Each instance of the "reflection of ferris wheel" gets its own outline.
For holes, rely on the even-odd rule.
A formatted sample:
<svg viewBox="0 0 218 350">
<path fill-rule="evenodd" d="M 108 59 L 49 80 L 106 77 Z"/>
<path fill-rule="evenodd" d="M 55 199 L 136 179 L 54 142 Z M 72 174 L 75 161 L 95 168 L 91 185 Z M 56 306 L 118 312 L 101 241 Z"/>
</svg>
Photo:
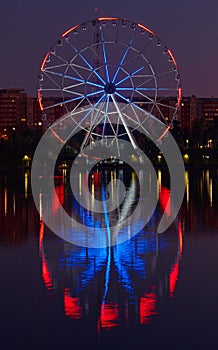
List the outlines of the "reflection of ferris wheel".
<svg viewBox="0 0 218 350">
<path fill-rule="evenodd" d="M 75 26 L 64 33 L 57 43 L 46 55 L 42 63 L 39 80 L 38 98 L 45 122 L 49 113 L 54 113 L 55 108 L 59 111 L 59 115 L 63 115 L 67 112 L 74 113 L 80 108 L 84 108 L 83 120 L 91 118 L 89 124 L 85 127 L 86 135 L 83 146 L 89 142 L 93 137 L 104 138 L 126 134 L 135 148 L 135 141 L 128 124 L 128 118 L 135 122 L 135 127 L 140 126 L 144 123 L 138 116 L 143 110 L 143 118 L 148 117 L 160 120 L 167 125 L 167 130 L 171 127 L 179 109 L 181 97 L 181 86 L 177 63 L 172 53 L 152 31 L 144 26 L 130 21 L 117 18 L 100 18 Z M 132 111 L 132 117 L 125 112 L 125 105 Z M 122 128 L 115 125 L 122 124 Z"/>
</svg>

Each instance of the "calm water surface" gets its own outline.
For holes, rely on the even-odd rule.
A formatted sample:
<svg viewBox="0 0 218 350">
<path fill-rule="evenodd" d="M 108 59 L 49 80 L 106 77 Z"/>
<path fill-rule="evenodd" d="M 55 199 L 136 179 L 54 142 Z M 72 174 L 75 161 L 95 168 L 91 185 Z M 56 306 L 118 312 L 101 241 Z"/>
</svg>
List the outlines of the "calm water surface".
<svg viewBox="0 0 218 350">
<path fill-rule="evenodd" d="M 218 349 L 217 329 L 218 325 L 218 194 L 217 169 L 204 169 L 199 171 L 187 170 L 185 175 L 186 189 L 183 205 L 176 220 L 166 232 L 158 235 L 156 230 L 168 199 L 169 193 L 164 172 L 158 171 L 159 190 L 159 202 L 152 218 L 143 230 L 126 242 L 107 248 L 97 249 L 81 247 L 63 241 L 48 229 L 43 220 L 43 212 L 38 213 L 33 202 L 30 186 L 30 177 L 28 173 L 15 177 L 14 173 L 2 174 L 0 180 L 0 269 L 1 292 L 0 305 L 1 334 L 0 341 L 2 349 L 86 349 L 90 348 L 139 349 L 159 349 L 160 345 L 166 349 Z M 122 169 L 116 170 L 105 169 L 100 172 L 94 172 L 89 179 L 86 174 L 78 174 L 78 191 L 82 191 L 83 181 L 88 181 L 94 198 L 101 196 L 102 189 L 111 177 L 124 179 L 129 193 L 120 209 L 113 212 L 107 219 L 114 223 L 123 215 L 128 216 L 137 204 L 137 182 L 131 172 Z M 56 179 L 56 191 L 59 197 L 59 202 L 54 200 L 52 204 L 54 215 L 59 209 L 60 203 L 79 222 L 92 226 L 106 225 L 104 217 L 99 217 L 79 206 L 70 192 L 68 179 L 62 173 Z M 172 215 L 173 207 L 168 210 L 168 215 Z"/>
</svg>

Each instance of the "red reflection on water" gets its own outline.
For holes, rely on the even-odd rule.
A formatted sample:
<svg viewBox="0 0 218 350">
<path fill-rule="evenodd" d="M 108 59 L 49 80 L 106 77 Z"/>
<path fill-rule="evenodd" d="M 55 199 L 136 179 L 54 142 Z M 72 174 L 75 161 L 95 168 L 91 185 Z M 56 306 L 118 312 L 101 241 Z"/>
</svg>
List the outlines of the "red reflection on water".
<svg viewBox="0 0 218 350">
<path fill-rule="evenodd" d="M 103 304 L 101 305 L 100 314 L 100 326 L 104 329 L 108 330 L 114 327 L 118 326 L 119 316 L 119 308 L 117 303 L 113 302 L 105 304 Z"/>
<path fill-rule="evenodd" d="M 140 297 L 139 306 L 139 312 L 140 324 L 148 324 L 150 321 L 151 316 L 157 314 L 156 309 L 157 296 L 156 295 L 154 292 L 151 292 L 146 294 L 142 297 Z"/>
<path fill-rule="evenodd" d="M 64 201 L 64 197 L 65 185 L 62 177 L 60 177 L 60 183 L 56 185 L 55 186 L 55 193 L 53 194 L 52 203 L 52 213 L 55 214 L 62 205 L 63 207 Z"/>
<path fill-rule="evenodd" d="M 39 251 L 41 252 L 43 247 L 43 243 L 44 231 L 44 220 L 41 220 L 40 222 L 40 226 L 39 241 Z"/>
<path fill-rule="evenodd" d="M 64 302 L 65 314 L 66 316 L 74 319 L 78 319 L 82 317 L 82 308 L 80 305 L 80 299 L 76 297 L 71 297 L 70 295 L 69 288 L 65 288 L 64 293 Z"/>
<path fill-rule="evenodd" d="M 176 264 L 173 264 L 171 272 L 170 271 L 169 281 L 170 297 L 173 297 L 174 295 L 174 293 L 176 285 L 178 278 L 179 273 L 179 269 L 178 256 L 175 263 Z"/>
<path fill-rule="evenodd" d="M 93 172 L 94 184 L 96 187 L 99 187 L 101 178 L 100 173 L 98 171 L 94 171 L 96 172 Z"/>
<path fill-rule="evenodd" d="M 48 268 L 43 250 L 43 246 L 44 230 L 44 220 L 41 220 L 40 223 L 40 227 L 39 244 L 39 250 L 41 254 L 42 262 L 42 277 L 45 285 L 48 290 L 51 291 L 52 289 L 52 280 L 51 275 Z"/>
<path fill-rule="evenodd" d="M 163 210 L 165 210 L 165 213 L 169 216 L 171 215 L 171 211 L 170 194 L 170 190 L 168 188 L 161 186 L 159 193 L 159 196 L 160 204 Z"/>
<path fill-rule="evenodd" d="M 172 266 L 172 268 L 169 277 L 169 289 L 171 299 L 174 295 L 174 293 L 176 286 L 176 284 L 179 278 L 179 262 L 182 256 L 183 250 L 183 235 L 181 221 L 179 221 L 178 224 L 178 234 L 179 248 L 179 252 L 176 259 L 175 263 Z"/>
<path fill-rule="evenodd" d="M 42 254 L 42 275 L 45 285 L 50 292 L 52 289 L 52 281 L 50 273 L 45 259 L 44 254 Z"/>
</svg>

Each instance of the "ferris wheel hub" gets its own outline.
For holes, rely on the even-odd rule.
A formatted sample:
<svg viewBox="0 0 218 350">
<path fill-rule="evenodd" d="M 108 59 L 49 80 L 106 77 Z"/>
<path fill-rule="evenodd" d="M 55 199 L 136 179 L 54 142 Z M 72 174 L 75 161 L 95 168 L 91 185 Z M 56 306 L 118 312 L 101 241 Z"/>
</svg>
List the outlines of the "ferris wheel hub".
<svg viewBox="0 0 218 350">
<path fill-rule="evenodd" d="M 110 82 L 109 82 L 105 85 L 104 89 L 107 94 L 111 94 L 115 93 L 116 89 L 116 87 L 114 83 Z"/>
</svg>

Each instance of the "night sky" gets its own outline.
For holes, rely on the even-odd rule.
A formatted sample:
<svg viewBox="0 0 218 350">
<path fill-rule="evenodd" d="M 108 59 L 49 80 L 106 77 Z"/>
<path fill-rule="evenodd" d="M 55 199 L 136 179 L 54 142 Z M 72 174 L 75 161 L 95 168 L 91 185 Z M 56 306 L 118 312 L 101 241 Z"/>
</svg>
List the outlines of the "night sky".
<svg viewBox="0 0 218 350">
<path fill-rule="evenodd" d="M 37 80 L 40 65 L 43 58 L 49 49 L 56 41 L 63 32 L 75 25 L 95 18 L 99 16 L 113 16 L 128 19 L 145 25 L 157 34 L 173 52 L 180 69 L 184 97 L 194 94 L 198 97 L 218 97 L 218 0 L 183 0 L 179 1 L 171 0 L 157 0 L 153 1 L 137 0 L 114 0 L 106 1 L 94 0 L 37 0 L 8 0 L 1 2 L 0 11 L 1 52 L 0 79 L 0 88 L 23 87 L 29 95 L 36 96 Z M 94 8 L 100 8 L 97 15 Z"/>
</svg>

